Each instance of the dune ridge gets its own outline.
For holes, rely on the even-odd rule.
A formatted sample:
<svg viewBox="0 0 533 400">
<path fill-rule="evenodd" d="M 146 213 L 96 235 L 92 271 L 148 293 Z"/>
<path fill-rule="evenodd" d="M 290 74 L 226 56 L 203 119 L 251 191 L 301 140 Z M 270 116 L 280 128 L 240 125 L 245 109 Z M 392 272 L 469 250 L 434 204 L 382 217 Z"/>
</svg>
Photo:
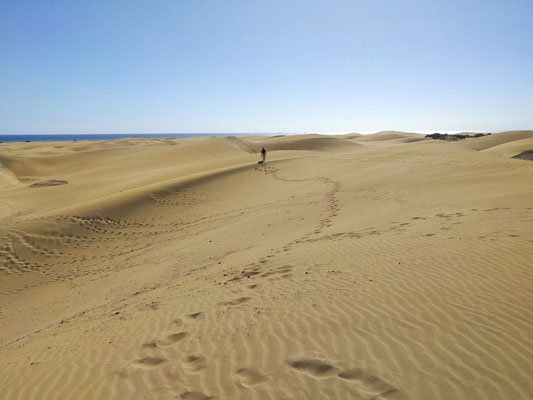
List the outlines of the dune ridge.
<svg viewBox="0 0 533 400">
<path fill-rule="evenodd" d="M 533 391 L 533 291 L 533 203 L 532 162 L 512 158 L 533 136 L 529 131 L 505 133 L 457 142 L 443 142 L 399 132 L 328 137 L 311 135 L 277 137 L 164 139 L 127 139 L 105 142 L 0 144 L 0 333 L 0 354 L 4 363 L 0 375 L 0 399 L 110 398 L 213 399 L 440 399 L 527 399 Z M 58 186 L 30 187 L 36 183 L 55 180 L 69 182 Z M 257 165 L 262 146 L 269 149 L 266 166 Z"/>
</svg>

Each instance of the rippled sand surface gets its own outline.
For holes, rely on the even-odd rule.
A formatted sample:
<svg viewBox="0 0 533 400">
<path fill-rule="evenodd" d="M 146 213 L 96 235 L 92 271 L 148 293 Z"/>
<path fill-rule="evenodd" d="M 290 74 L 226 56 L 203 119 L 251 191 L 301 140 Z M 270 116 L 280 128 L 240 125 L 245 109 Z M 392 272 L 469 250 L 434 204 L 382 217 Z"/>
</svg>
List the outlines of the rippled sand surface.
<svg viewBox="0 0 533 400">
<path fill-rule="evenodd" d="M 415 134 L 388 132 L 371 135 L 164 139 L 126 139 L 111 141 L 0 144 L 0 399 L 531 399 L 533 385 L 533 161 L 511 158 L 533 148 L 533 131 L 521 131 L 450 142 L 427 139 Z M 267 165 L 257 165 L 262 145 L 268 149 Z"/>
</svg>

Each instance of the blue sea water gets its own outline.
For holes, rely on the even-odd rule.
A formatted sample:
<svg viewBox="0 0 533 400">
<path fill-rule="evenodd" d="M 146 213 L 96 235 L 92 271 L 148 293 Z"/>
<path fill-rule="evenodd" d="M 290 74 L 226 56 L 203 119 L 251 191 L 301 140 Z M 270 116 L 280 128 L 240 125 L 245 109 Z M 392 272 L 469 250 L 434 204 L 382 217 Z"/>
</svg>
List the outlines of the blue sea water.
<svg viewBox="0 0 533 400">
<path fill-rule="evenodd" d="M 254 133 L 246 134 L 221 133 L 217 134 L 179 133 L 181 134 L 157 133 L 150 133 L 146 134 L 48 134 L 0 135 L 0 142 L 31 142 L 54 141 L 71 141 L 94 140 L 109 140 L 127 138 L 180 138 L 193 137 L 218 136 L 222 137 L 231 136 L 246 136 L 255 135 Z"/>
</svg>

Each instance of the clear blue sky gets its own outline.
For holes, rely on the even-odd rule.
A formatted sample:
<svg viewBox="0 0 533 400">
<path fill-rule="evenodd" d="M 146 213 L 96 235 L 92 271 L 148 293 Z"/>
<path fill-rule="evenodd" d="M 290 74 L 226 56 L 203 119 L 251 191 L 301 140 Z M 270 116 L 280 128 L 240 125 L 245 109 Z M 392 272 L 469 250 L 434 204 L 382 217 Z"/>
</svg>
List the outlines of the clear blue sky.
<svg viewBox="0 0 533 400">
<path fill-rule="evenodd" d="M 317 132 L 399 130 L 433 131 L 458 130 L 496 131 L 533 128 L 533 0 L 437 1 L 396 0 L 340 1 L 259 0 L 55 1 L 0 0 L 0 133 L 266 132 Z"/>
</svg>

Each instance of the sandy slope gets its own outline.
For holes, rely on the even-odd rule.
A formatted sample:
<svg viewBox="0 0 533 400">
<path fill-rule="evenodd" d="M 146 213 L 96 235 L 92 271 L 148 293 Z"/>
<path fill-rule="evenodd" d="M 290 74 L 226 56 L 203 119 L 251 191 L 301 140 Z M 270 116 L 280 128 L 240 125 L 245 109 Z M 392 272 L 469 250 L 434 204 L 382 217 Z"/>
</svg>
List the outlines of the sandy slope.
<svg viewBox="0 0 533 400">
<path fill-rule="evenodd" d="M 530 399 L 533 392 L 533 162 L 509 158 L 531 144 L 533 132 L 507 133 L 457 142 L 423 140 L 416 134 L 385 132 L 373 136 L 323 137 L 319 136 L 134 140 L 99 142 L 0 144 L 0 399 L 209 399 Z M 259 148 L 270 149 L 267 166 L 257 166 Z"/>
</svg>

